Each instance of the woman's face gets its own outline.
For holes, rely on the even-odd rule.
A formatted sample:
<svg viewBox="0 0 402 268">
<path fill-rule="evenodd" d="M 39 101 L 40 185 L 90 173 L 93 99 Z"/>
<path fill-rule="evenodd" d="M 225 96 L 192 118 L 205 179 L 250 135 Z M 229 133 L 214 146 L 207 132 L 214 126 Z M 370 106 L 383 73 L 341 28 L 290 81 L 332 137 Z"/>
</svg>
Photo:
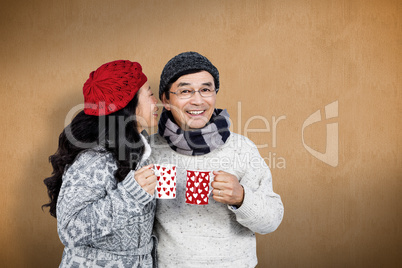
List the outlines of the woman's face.
<svg viewBox="0 0 402 268">
<path fill-rule="evenodd" d="M 138 125 L 138 129 L 139 133 L 146 128 L 148 128 L 156 126 L 158 122 L 157 118 L 158 114 L 157 100 L 153 94 L 150 87 L 148 81 L 139 89 L 138 93 L 138 104 L 136 110 L 136 117 Z"/>
</svg>

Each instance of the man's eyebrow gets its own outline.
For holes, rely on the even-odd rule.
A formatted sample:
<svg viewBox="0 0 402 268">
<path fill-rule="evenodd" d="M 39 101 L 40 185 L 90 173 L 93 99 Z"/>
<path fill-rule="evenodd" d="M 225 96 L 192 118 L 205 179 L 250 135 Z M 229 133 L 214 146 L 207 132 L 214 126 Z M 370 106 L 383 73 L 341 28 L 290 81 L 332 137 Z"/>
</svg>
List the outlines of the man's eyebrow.
<svg viewBox="0 0 402 268">
<path fill-rule="evenodd" d="M 205 82 L 207 83 L 203 83 L 202 85 L 211 87 L 212 85 L 212 83 L 210 82 Z"/>
<path fill-rule="evenodd" d="M 191 85 L 191 83 L 185 82 L 181 82 L 176 86 L 178 87 L 187 86 Z M 201 84 L 204 86 L 208 86 L 210 87 L 212 86 L 212 82 L 206 82 Z"/>
</svg>

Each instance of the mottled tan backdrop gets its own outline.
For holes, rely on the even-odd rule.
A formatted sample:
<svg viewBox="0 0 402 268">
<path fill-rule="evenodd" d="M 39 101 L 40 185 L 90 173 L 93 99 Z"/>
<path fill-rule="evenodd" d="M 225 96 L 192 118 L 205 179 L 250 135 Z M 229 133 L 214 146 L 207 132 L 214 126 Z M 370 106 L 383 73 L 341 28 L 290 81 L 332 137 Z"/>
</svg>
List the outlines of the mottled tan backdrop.
<svg viewBox="0 0 402 268">
<path fill-rule="evenodd" d="M 63 248 L 57 236 L 56 221 L 39 207 L 48 200 L 42 180 L 52 172 L 47 157 L 56 151 L 59 132 L 63 129 L 68 112 L 83 101 L 82 86 L 91 71 L 107 61 L 119 59 L 140 61 L 154 91 L 158 88 L 160 72 L 168 59 L 181 52 L 192 50 L 206 55 L 220 69 L 222 86 L 218 96 L 218 106 L 228 109 L 232 117 L 234 131 L 246 135 L 259 145 L 261 154 L 271 167 L 274 179 L 274 190 L 282 196 L 285 208 L 285 218 L 276 233 L 258 237 L 259 267 L 396 267 L 401 265 L 401 197 L 402 161 L 401 36 L 402 1 L 348 1 L 305 0 L 301 1 L 192 1 L 128 1 L 99 0 L 95 1 L 2 0 L 0 4 L 0 71 L 1 137 L 0 174 L 1 178 L 0 267 L 57 267 Z"/>
</svg>

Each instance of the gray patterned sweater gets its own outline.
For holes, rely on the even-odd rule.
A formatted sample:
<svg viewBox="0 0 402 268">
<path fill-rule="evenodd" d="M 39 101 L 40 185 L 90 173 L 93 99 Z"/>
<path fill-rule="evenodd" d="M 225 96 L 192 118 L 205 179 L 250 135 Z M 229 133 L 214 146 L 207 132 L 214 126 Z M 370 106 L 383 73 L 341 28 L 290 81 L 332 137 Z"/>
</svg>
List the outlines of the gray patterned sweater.
<svg viewBox="0 0 402 268">
<path fill-rule="evenodd" d="M 79 155 L 71 166 L 67 168 L 63 176 L 63 181 L 57 204 L 57 226 L 60 239 L 65 246 L 60 267 L 152 267 L 157 265 L 152 256 L 155 241 L 152 232 L 155 210 L 155 198 L 142 189 L 134 178 L 134 174 L 132 170 L 121 183 L 117 183 L 113 175 L 117 167 L 116 162 L 112 155 L 100 148 L 85 151 Z"/>
<path fill-rule="evenodd" d="M 151 142 L 153 148 L 150 160 L 154 163 L 168 163 L 177 165 L 177 192 L 176 199 L 158 199 L 154 229 L 158 237 L 158 267 L 241 267 L 255 267 L 257 263 L 255 233 L 266 234 L 274 231 L 281 223 L 284 211 L 280 196 L 273 192 L 271 174 L 269 168 L 260 155 L 256 147 L 248 138 L 231 132 L 230 137 L 223 146 L 203 156 L 189 156 L 178 153 L 171 149 L 164 138 L 158 134 L 152 135 Z M 211 170 L 222 170 L 236 175 L 244 189 L 245 194 L 243 204 L 238 209 L 216 202 L 211 196 L 208 205 L 193 205 L 185 203 L 186 169 Z"/>
</svg>

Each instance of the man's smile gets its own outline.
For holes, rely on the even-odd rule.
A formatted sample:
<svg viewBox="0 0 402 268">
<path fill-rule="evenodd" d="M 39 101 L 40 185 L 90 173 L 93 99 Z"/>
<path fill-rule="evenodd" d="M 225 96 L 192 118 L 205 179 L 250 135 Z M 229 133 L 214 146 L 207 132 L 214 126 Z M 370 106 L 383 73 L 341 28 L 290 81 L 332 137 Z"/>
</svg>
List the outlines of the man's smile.
<svg viewBox="0 0 402 268">
<path fill-rule="evenodd" d="M 204 114 L 204 112 L 207 110 L 190 110 L 192 111 L 188 111 L 186 112 L 192 116 L 196 116 Z"/>
</svg>

